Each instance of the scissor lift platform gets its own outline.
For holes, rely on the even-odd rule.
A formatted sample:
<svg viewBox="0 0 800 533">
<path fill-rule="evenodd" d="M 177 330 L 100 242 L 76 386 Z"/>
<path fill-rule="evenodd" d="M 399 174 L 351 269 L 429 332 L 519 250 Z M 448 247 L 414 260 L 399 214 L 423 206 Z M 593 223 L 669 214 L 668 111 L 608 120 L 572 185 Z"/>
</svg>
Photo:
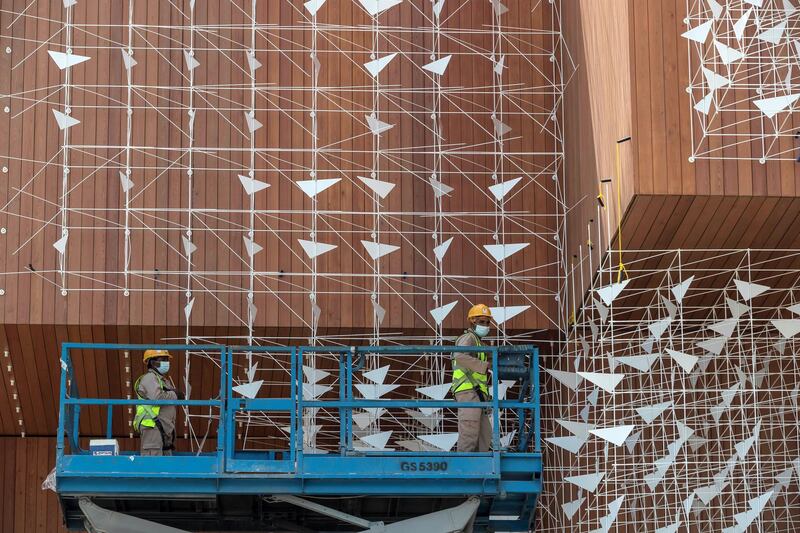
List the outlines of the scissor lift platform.
<svg viewBox="0 0 800 533">
<path fill-rule="evenodd" d="M 90 344 L 64 344 L 61 356 L 61 397 L 55 485 L 69 529 L 85 528 L 87 498 L 98 507 L 188 531 L 372 531 L 367 525 L 396 522 L 459 506 L 472 496 L 479 499 L 468 527 L 475 531 L 531 531 L 537 498 L 542 490 L 542 462 L 539 444 L 538 351 L 535 347 L 482 348 L 492 356 L 494 376 L 523 371 L 518 398 L 498 400 L 498 382 L 493 382 L 494 396 L 486 402 L 458 405 L 491 408 L 494 420 L 492 453 L 465 453 L 438 451 L 357 450 L 353 445 L 353 409 L 454 408 L 453 400 L 370 400 L 353 396 L 353 373 L 357 371 L 362 355 L 433 353 L 449 354 L 452 348 L 430 347 L 281 348 L 290 352 L 288 396 L 280 398 L 244 398 L 234 393 L 234 354 L 276 351 L 272 348 L 158 345 L 173 352 L 198 351 L 217 353 L 220 363 L 220 395 L 212 400 L 155 401 L 147 403 L 210 407 L 220 412 L 215 451 L 200 453 L 179 453 L 164 457 L 144 457 L 135 452 L 122 452 L 115 456 L 95 456 L 80 447 L 78 431 L 81 405 L 102 406 L 110 411 L 137 404 L 137 400 L 79 398 L 70 352 L 74 350 L 137 351 L 153 346 Z M 265 412 L 285 412 L 291 424 L 285 451 L 251 451 L 236 449 L 236 416 Z M 339 354 L 338 396 L 331 398 L 304 399 L 301 368 L 307 356 L 322 352 Z M 315 453 L 304 447 L 302 414 L 309 407 L 338 411 L 341 437 L 338 453 Z M 501 448 L 499 429 L 499 411 L 509 409 L 518 425 L 518 436 L 513 447 Z"/>
</svg>

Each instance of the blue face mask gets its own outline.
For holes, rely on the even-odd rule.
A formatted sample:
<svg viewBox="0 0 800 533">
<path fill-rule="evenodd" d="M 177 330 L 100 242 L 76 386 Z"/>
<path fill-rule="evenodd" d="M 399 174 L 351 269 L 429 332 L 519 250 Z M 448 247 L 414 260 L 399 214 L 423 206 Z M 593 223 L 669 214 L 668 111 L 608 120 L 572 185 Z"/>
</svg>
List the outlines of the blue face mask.
<svg viewBox="0 0 800 533">
<path fill-rule="evenodd" d="M 162 361 L 157 363 L 156 369 L 160 374 L 165 375 L 169 372 L 170 366 L 170 362 L 168 361 Z"/>
<path fill-rule="evenodd" d="M 490 326 L 484 325 L 475 325 L 474 328 L 475 333 L 478 337 L 482 338 L 488 335 L 490 331 Z"/>
</svg>

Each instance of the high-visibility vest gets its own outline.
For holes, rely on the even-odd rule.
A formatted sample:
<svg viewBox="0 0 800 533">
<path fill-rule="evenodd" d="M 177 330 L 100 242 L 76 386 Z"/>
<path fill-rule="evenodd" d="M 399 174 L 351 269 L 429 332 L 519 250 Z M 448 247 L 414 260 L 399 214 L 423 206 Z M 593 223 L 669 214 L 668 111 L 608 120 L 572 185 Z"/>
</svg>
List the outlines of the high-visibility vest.
<svg viewBox="0 0 800 533">
<path fill-rule="evenodd" d="M 137 405 L 133 426 L 135 431 L 140 432 L 142 426 L 146 428 L 156 428 L 156 420 L 160 412 L 160 406 L 148 405 Z M 144 374 L 137 379 L 134 385 L 138 400 L 147 400 L 147 398 L 142 397 L 139 392 L 139 386 L 140 380 L 147 374 Z M 159 374 L 155 374 L 162 391 L 167 388 L 163 379 Z"/>
<path fill-rule="evenodd" d="M 488 387 L 488 377 L 486 373 L 474 372 L 466 368 L 461 368 L 458 364 L 455 357 L 452 358 L 453 379 L 451 389 L 453 394 L 464 391 L 476 389 L 481 391 L 487 397 L 489 396 Z M 479 360 L 485 362 L 488 360 L 485 352 L 478 352 L 476 355 Z M 466 331 L 474 336 L 478 346 L 483 346 L 478 337 L 471 331 Z"/>
</svg>

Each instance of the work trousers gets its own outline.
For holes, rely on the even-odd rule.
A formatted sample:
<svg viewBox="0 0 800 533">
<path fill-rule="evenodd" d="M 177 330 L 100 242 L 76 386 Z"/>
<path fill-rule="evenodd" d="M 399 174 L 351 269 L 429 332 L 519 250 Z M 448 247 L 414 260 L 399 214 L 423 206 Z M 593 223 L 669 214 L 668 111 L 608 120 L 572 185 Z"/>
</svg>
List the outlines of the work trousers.
<svg viewBox="0 0 800 533">
<path fill-rule="evenodd" d="M 459 436 L 457 444 L 457 452 L 488 452 L 491 448 L 492 429 L 490 423 L 488 415 L 483 408 L 458 408 L 458 430 Z M 459 392 L 454 395 L 457 402 L 480 402 L 481 400 L 477 392 L 473 389 Z"/>
<path fill-rule="evenodd" d="M 140 456 L 168 456 L 172 455 L 172 451 L 163 449 L 165 446 L 160 432 L 158 428 L 153 428 L 141 427 L 140 444 Z M 173 443 L 167 443 L 170 445 Z"/>
</svg>

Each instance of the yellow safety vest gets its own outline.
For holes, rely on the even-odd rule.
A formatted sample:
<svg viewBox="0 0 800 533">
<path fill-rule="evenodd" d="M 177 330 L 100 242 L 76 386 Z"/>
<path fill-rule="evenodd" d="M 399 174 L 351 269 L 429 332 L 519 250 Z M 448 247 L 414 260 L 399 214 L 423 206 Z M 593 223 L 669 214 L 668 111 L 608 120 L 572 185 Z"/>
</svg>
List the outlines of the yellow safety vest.
<svg viewBox="0 0 800 533">
<path fill-rule="evenodd" d="M 135 432 L 140 432 L 143 425 L 146 428 L 156 428 L 156 420 L 160 412 L 160 406 L 148 405 L 137 405 L 133 425 Z M 147 374 L 144 374 L 137 379 L 134 385 L 134 389 L 139 400 L 147 400 L 139 394 L 139 386 L 140 380 Z M 166 389 L 166 385 L 162 377 L 156 374 L 156 376 L 162 391 Z"/>
<path fill-rule="evenodd" d="M 488 376 L 484 373 L 474 372 L 466 368 L 462 368 L 458 365 L 455 357 L 452 358 L 453 379 L 451 389 L 453 394 L 464 391 L 476 389 L 479 390 L 488 398 L 489 394 L 488 389 Z M 488 360 L 485 352 L 478 352 L 476 355 L 479 360 L 485 362 Z M 469 333 L 476 337 L 477 346 L 483 346 L 479 338 L 471 330 L 464 333 Z"/>
</svg>

